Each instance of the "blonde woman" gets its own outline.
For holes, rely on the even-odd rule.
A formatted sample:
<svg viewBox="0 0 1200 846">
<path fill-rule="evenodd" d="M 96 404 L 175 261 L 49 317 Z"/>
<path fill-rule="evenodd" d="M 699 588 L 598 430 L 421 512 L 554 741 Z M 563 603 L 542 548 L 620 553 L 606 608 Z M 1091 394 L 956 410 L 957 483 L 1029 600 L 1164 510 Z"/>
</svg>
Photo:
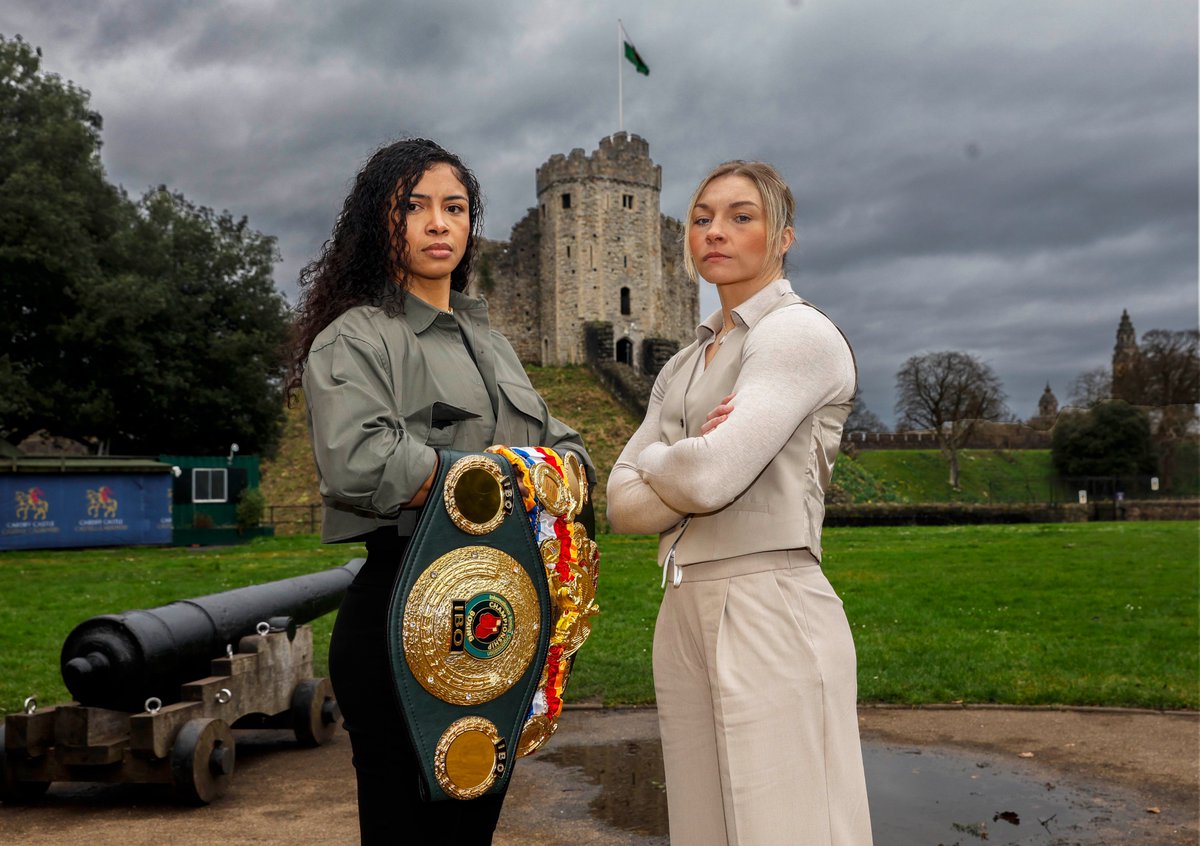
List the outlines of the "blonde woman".
<svg viewBox="0 0 1200 846">
<path fill-rule="evenodd" d="M 654 634 L 654 674 L 666 774 L 671 841 L 684 844 L 863 846 L 872 840 L 857 723 L 855 651 L 842 603 L 820 569 L 823 499 L 857 382 L 853 353 L 840 331 L 826 316 L 795 294 L 783 273 L 785 255 L 794 242 L 792 193 L 773 167 L 763 163 L 735 161 L 722 164 L 705 177 L 692 197 L 686 222 L 685 263 L 690 275 L 715 286 L 722 306 L 699 325 L 696 340 L 671 359 L 656 379 L 646 418 L 615 464 L 608 483 L 608 519 L 616 532 L 658 533 L 666 587 Z"/>
</svg>

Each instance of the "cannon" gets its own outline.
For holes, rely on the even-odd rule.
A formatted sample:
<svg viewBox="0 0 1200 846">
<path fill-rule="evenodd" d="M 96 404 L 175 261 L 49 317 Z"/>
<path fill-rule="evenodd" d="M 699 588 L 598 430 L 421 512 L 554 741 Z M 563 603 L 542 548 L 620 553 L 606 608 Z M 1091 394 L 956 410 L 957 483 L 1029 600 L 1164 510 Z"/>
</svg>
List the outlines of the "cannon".
<svg viewBox="0 0 1200 846">
<path fill-rule="evenodd" d="M 165 705 L 179 700 L 181 684 L 206 674 L 209 662 L 242 636 L 256 631 L 257 623 L 284 616 L 296 624 L 305 623 L 337 608 L 345 591 L 361 567 L 362 559 L 355 559 L 345 565 L 321 572 L 174 602 L 154 609 L 126 611 L 120 614 L 93 617 L 76 626 L 64 641 L 60 661 L 62 677 L 68 690 L 80 704 L 122 710 L 137 710 L 149 697 L 158 697 Z"/>
<path fill-rule="evenodd" d="M 312 628 L 305 623 L 335 609 L 365 560 L 360 558 L 326 571 L 171 603 L 157 608 L 94 617 L 76 626 L 64 642 L 60 660 L 64 682 L 76 701 L 39 710 L 30 697 L 23 713 L 6 715 L 0 734 L 0 799 L 12 801 L 39 795 L 54 781 L 169 783 L 179 797 L 193 804 L 206 804 L 226 792 L 235 763 L 233 728 L 290 728 L 302 745 L 316 746 L 332 738 L 340 715 L 329 680 L 312 677 Z"/>
</svg>

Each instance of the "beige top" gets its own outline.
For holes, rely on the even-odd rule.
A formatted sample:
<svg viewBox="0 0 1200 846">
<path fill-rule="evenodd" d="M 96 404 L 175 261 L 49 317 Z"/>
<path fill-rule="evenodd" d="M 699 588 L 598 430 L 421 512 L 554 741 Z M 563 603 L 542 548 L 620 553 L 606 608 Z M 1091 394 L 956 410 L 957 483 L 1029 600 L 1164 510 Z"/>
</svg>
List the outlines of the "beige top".
<svg viewBox="0 0 1200 846">
<path fill-rule="evenodd" d="M 303 377 L 310 432 L 324 505 L 322 541 L 350 541 L 381 526 L 396 526 L 399 534 L 412 534 L 420 509 L 404 509 L 436 465 L 436 448 L 478 452 L 495 443 L 516 446 L 538 445 L 577 452 L 594 481 L 594 471 L 578 433 L 550 415 L 508 342 L 489 326 L 486 302 L 451 291 L 452 314 L 440 311 L 414 296 L 406 297 L 404 314 L 390 316 L 380 307 L 360 306 L 343 313 L 317 336 L 310 350 Z"/>
<path fill-rule="evenodd" d="M 722 323 L 719 310 L 697 328 L 697 340 L 671 359 L 656 379 L 645 420 L 621 453 L 608 481 L 608 519 L 616 532 L 663 533 L 663 550 L 679 534 L 673 530 L 688 513 L 696 515 L 679 543 L 676 560 L 680 565 L 773 549 L 808 548 L 820 558 L 820 526 L 824 511 L 823 499 L 856 386 L 856 371 L 852 351 L 839 330 L 826 316 L 794 294 L 788 280 L 776 280 L 733 310 L 734 325 L 706 369 L 703 355 Z M 706 436 L 699 433 L 708 412 L 730 392 L 736 392 L 730 417 Z"/>
</svg>

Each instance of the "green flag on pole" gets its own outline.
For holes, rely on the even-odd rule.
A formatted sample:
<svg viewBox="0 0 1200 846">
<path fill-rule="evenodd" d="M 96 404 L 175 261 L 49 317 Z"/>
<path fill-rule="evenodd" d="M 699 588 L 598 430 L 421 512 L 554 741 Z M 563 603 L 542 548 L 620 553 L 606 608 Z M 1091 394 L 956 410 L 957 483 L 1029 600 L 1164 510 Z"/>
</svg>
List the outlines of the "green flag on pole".
<svg viewBox="0 0 1200 846">
<path fill-rule="evenodd" d="M 648 76 L 650 72 L 648 65 L 646 64 L 629 38 L 629 36 L 621 28 L 624 35 L 624 52 L 625 58 L 635 66 L 637 73 Z"/>
</svg>

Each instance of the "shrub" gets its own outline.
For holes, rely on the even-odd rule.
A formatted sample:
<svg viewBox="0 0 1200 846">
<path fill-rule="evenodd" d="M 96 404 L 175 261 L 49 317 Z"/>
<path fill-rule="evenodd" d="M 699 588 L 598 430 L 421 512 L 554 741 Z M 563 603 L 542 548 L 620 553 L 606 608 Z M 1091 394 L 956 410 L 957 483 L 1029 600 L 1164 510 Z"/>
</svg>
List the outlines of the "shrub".
<svg viewBox="0 0 1200 846">
<path fill-rule="evenodd" d="M 1144 412 L 1119 399 L 1101 404 L 1083 413 L 1061 416 L 1055 427 L 1052 442 L 1052 461 L 1061 475 L 1071 477 L 1152 475 L 1157 471 L 1149 422 Z"/>
<path fill-rule="evenodd" d="M 265 497 L 259 488 L 246 488 L 239 494 L 235 515 L 236 523 L 239 530 L 243 530 L 260 526 L 266 507 Z"/>
</svg>

